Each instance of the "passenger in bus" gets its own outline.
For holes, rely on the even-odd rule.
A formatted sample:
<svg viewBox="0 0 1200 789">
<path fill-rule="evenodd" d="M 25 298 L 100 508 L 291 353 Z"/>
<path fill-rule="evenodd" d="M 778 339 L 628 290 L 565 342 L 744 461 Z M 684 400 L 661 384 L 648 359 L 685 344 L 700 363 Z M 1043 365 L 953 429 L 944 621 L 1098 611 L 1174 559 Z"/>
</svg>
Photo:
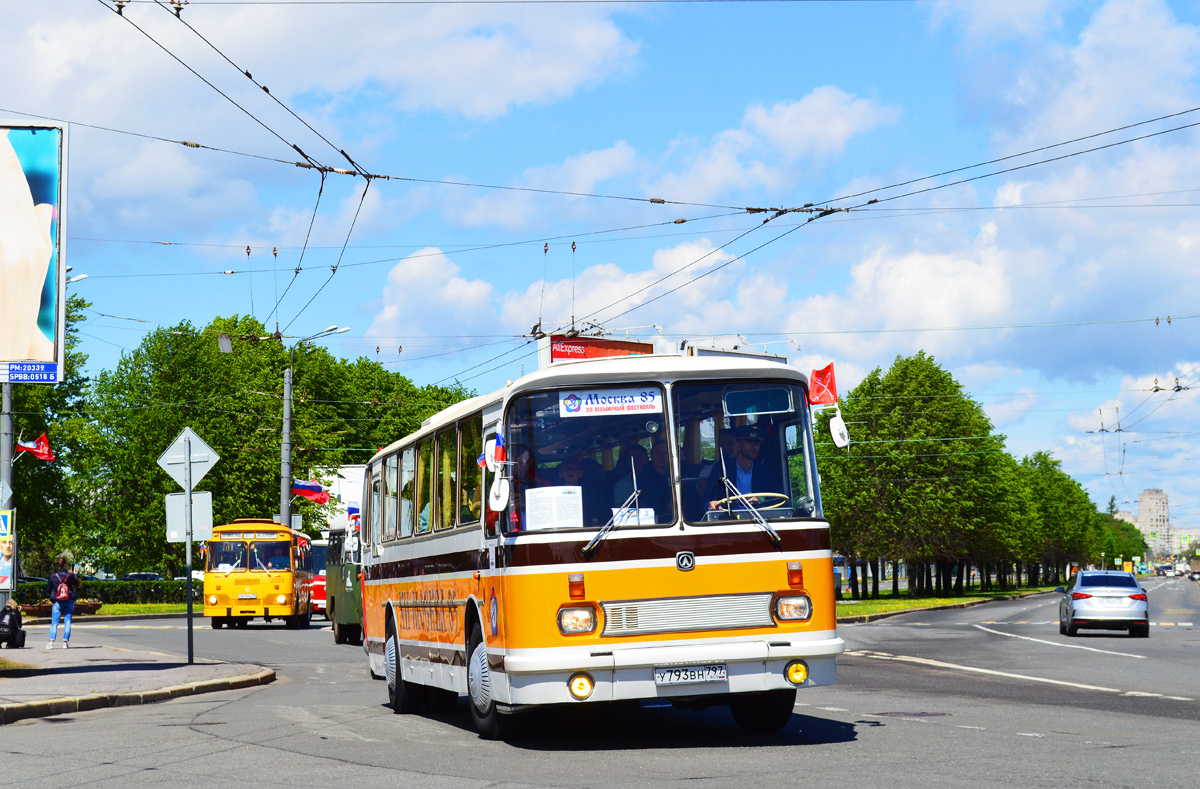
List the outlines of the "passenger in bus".
<svg viewBox="0 0 1200 789">
<path fill-rule="evenodd" d="M 273 546 L 268 546 L 265 550 L 265 563 L 269 570 L 286 570 L 290 569 L 289 545 L 284 543 Z"/>
<path fill-rule="evenodd" d="M 767 427 L 756 424 L 740 426 L 733 431 L 737 441 L 737 453 L 731 469 L 727 461 L 726 471 L 729 481 L 733 483 L 737 490 L 747 498 L 752 505 L 758 505 L 761 500 L 752 493 L 777 493 L 782 492 L 777 476 L 758 461 L 763 442 L 767 437 Z M 709 491 L 709 509 L 714 510 L 726 506 L 720 502 L 732 495 L 720 477 L 717 477 Z"/>
<path fill-rule="evenodd" d="M 659 440 L 654 445 L 650 453 L 650 463 L 638 474 L 638 485 L 641 492 L 638 503 L 641 508 L 653 508 L 655 512 L 655 523 L 667 523 L 673 520 L 673 511 L 668 447 L 665 441 Z"/>
<path fill-rule="evenodd" d="M 557 469 L 557 473 L 559 480 L 559 485 L 566 486 L 580 486 L 583 478 L 583 468 L 580 462 L 573 458 L 568 458 L 561 463 Z"/>
<path fill-rule="evenodd" d="M 614 479 L 612 497 L 612 506 L 619 507 L 623 505 L 633 491 L 633 478 L 635 470 L 640 484 L 643 471 L 648 464 L 649 458 L 645 448 L 641 444 L 633 443 L 623 449 L 618 462 L 613 471 Z"/>
</svg>

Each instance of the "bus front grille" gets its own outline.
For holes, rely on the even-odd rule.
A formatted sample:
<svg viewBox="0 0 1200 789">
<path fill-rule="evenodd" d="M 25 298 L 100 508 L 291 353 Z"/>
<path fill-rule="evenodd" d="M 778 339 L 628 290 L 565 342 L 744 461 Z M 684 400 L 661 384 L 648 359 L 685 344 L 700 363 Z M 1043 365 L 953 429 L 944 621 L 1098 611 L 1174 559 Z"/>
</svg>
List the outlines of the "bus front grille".
<svg viewBox="0 0 1200 789">
<path fill-rule="evenodd" d="M 757 593 L 624 601 L 601 602 L 605 617 L 603 636 L 616 636 L 774 626 L 771 610 L 772 593 Z"/>
</svg>

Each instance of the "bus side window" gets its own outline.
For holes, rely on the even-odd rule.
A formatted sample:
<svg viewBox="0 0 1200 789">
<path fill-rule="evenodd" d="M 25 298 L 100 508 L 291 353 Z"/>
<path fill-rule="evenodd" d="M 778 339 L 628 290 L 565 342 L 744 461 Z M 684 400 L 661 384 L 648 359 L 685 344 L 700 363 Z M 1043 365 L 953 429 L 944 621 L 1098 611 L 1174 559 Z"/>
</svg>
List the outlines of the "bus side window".
<svg viewBox="0 0 1200 789">
<path fill-rule="evenodd" d="M 381 539 L 381 479 L 377 472 L 371 479 L 370 518 L 370 543 L 375 546 L 378 552 Z"/>
<path fill-rule="evenodd" d="M 452 428 L 437 435 L 438 456 L 438 471 L 437 475 L 438 503 L 437 507 L 438 529 L 445 529 L 453 527 L 455 522 L 455 504 L 457 469 L 457 430 Z"/>
<path fill-rule="evenodd" d="M 399 536 L 403 538 L 412 536 L 413 532 L 417 481 L 415 474 L 416 457 L 414 447 L 409 447 L 404 449 L 401 456 L 400 471 L 399 528 Z"/>
<path fill-rule="evenodd" d="M 397 539 L 397 507 L 398 479 L 397 456 L 393 454 L 385 459 L 385 465 L 383 500 L 383 540 L 387 541 Z"/>
<path fill-rule="evenodd" d="M 425 440 L 418 445 L 417 454 L 417 477 L 418 481 L 416 509 L 417 533 L 426 533 L 432 529 L 433 485 L 434 470 L 433 461 L 433 440 Z"/>
<path fill-rule="evenodd" d="M 481 416 L 477 414 L 460 424 L 460 436 L 461 446 L 459 456 L 460 469 L 459 476 L 460 489 L 459 496 L 459 524 L 477 523 L 480 518 L 483 501 L 483 484 L 482 469 L 478 464 L 477 459 L 482 453 L 482 435 Z"/>
</svg>

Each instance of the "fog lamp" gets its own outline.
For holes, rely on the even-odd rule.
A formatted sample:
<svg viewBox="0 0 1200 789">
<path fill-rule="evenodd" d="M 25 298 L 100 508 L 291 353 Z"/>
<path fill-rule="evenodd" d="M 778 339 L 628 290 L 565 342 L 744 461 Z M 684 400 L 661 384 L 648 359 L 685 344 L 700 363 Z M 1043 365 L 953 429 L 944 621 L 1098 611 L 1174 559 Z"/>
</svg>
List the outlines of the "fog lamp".
<svg viewBox="0 0 1200 789">
<path fill-rule="evenodd" d="M 217 603 L 217 598 L 214 594 L 209 597 L 209 604 L 215 606 Z"/>
<path fill-rule="evenodd" d="M 595 611 L 591 606 L 560 609 L 558 613 L 558 627 L 563 634 L 574 634 L 591 632 L 595 629 L 596 623 Z"/>
<path fill-rule="evenodd" d="M 594 682 L 590 675 L 583 673 L 577 673 L 571 677 L 568 683 L 568 689 L 572 696 L 577 700 L 585 700 L 591 695 L 594 689 Z"/>
<path fill-rule="evenodd" d="M 785 667 L 785 677 L 791 683 L 798 686 L 803 684 L 808 676 L 808 666 L 802 661 L 794 661 Z"/>
<path fill-rule="evenodd" d="M 284 604 L 286 601 L 286 596 L 284 595 L 280 595 L 276 598 L 279 604 Z"/>
<path fill-rule="evenodd" d="M 807 620 L 811 616 L 812 606 L 810 598 L 806 595 L 796 595 L 794 596 L 779 596 L 775 602 L 775 610 L 776 618 L 780 620 Z"/>
</svg>

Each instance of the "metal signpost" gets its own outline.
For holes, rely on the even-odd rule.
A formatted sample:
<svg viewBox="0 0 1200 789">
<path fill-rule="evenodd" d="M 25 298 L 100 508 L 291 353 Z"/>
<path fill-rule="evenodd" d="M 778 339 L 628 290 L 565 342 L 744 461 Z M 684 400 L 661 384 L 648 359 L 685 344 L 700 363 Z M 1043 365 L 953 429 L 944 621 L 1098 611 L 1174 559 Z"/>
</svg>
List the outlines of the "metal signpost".
<svg viewBox="0 0 1200 789">
<path fill-rule="evenodd" d="M 193 529 L 193 484 L 201 480 L 220 458 L 190 427 L 185 427 L 157 461 L 159 466 L 171 476 L 176 482 L 184 487 L 183 502 L 186 551 L 187 577 L 186 585 L 188 620 L 188 664 L 194 663 L 193 648 L 192 549 Z M 209 514 L 211 521 L 211 508 Z"/>
</svg>

